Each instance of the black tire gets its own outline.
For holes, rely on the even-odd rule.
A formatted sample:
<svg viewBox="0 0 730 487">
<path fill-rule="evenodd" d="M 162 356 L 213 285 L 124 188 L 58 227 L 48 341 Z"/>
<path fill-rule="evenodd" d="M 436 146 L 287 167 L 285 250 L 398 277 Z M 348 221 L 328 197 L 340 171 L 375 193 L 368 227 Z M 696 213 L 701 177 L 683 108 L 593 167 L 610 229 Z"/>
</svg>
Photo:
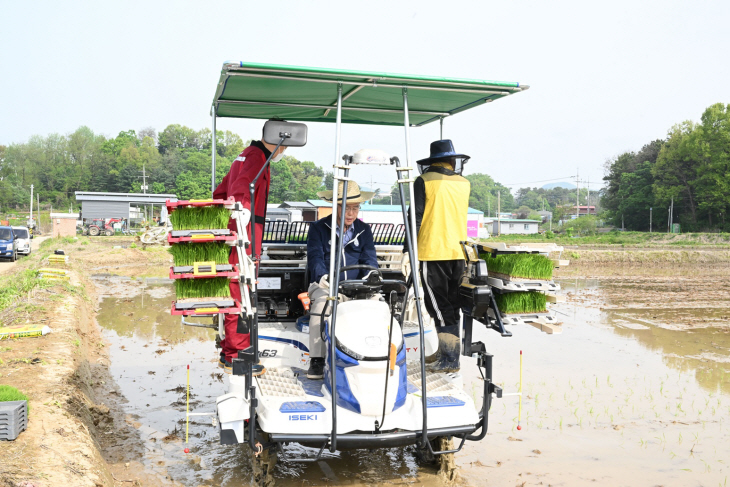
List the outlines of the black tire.
<svg viewBox="0 0 730 487">
<path fill-rule="evenodd" d="M 105 235 L 108 236 L 112 236 L 114 235 L 114 231 L 110 230 L 111 229 L 106 229 L 105 231 Z"/>
<path fill-rule="evenodd" d="M 88 232 L 90 236 L 98 236 L 100 235 L 100 231 L 99 227 L 95 226 L 90 226 Z"/>
<path fill-rule="evenodd" d="M 11 255 L 10 260 L 11 262 L 15 262 L 17 259 L 17 251 L 15 250 L 14 249 Z"/>
</svg>

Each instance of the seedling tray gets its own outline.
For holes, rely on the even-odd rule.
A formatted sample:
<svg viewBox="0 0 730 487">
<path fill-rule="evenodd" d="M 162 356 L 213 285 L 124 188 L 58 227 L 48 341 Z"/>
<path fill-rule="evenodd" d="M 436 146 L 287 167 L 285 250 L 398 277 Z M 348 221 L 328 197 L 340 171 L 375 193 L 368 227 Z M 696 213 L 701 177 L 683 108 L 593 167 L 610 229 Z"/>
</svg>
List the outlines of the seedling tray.
<svg viewBox="0 0 730 487">
<path fill-rule="evenodd" d="M 477 245 L 478 253 L 491 253 L 493 257 L 501 254 L 534 253 L 547 254 L 553 252 L 562 252 L 564 248 L 555 244 L 549 243 L 512 244 L 512 245 L 502 242 L 485 242 Z"/>
<path fill-rule="evenodd" d="M 20 401 L 14 401 L 0 402 L 0 440 L 15 440 L 22 431 L 27 429 L 28 416 L 27 409 L 27 401 L 24 400 Z"/>
<path fill-rule="evenodd" d="M 184 237 L 191 237 L 201 235 L 226 236 L 232 235 L 231 230 L 227 229 L 197 229 L 195 230 L 175 230 L 169 233 L 175 238 Z"/>
<path fill-rule="evenodd" d="M 207 315 L 223 313 L 224 314 L 237 314 L 241 312 L 241 303 L 235 300 L 228 298 L 210 298 L 206 299 L 201 299 L 177 301 L 172 303 L 171 314 L 176 315 L 190 316 L 195 315 Z"/>
<path fill-rule="evenodd" d="M 227 264 L 223 265 L 216 265 L 214 267 L 209 263 L 205 263 L 208 265 L 198 265 L 196 270 L 195 266 L 181 266 L 171 267 L 169 277 L 171 279 L 197 279 L 204 278 L 227 277 L 235 278 L 239 276 L 238 267 L 234 265 Z"/>
<path fill-rule="evenodd" d="M 555 292 L 561 289 L 559 284 L 557 284 L 553 281 L 549 281 L 529 279 L 521 279 L 501 275 L 497 277 L 488 276 L 488 284 L 497 290 L 509 292 L 530 291 Z"/>
<path fill-rule="evenodd" d="M 169 200 L 166 201 L 166 206 L 169 212 L 179 207 L 187 207 L 191 206 L 195 207 L 210 206 L 224 206 L 227 208 L 232 209 L 236 202 L 232 197 L 225 200 L 221 199 L 197 200 L 183 200 L 174 202 Z"/>
</svg>

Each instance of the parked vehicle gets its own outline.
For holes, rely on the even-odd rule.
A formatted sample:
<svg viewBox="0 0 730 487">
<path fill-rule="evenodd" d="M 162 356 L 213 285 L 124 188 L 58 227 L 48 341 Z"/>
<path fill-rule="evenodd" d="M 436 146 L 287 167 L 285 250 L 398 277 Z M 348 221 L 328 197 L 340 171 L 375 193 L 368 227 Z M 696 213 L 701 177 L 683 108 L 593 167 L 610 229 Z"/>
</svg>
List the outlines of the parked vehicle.
<svg viewBox="0 0 730 487">
<path fill-rule="evenodd" d="M 11 226 L 0 226 L 0 258 L 8 259 L 13 263 L 17 258 L 17 240 Z"/>
<path fill-rule="evenodd" d="M 103 219 L 92 219 L 91 222 L 84 225 L 83 235 L 96 236 L 103 234 L 107 236 L 112 236 L 115 232 L 112 226 Z M 117 219 L 113 221 L 122 221 Z"/>
<path fill-rule="evenodd" d="M 32 250 L 31 240 L 33 236 L 28 227 L 20 226 L 13 226 L 12 229 L 14 233 L 17 240 L 17 253 L 25 255 L 30 255 Z"/>
</svg>

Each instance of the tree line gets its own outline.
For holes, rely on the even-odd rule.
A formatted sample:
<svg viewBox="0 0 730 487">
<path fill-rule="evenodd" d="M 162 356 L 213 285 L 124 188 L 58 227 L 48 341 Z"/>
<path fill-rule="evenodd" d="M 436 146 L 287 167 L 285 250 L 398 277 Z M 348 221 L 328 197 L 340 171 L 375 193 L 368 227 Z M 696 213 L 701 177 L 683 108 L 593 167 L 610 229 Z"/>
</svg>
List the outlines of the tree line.
<svg viewBox="0 0 730 487">
<path fill-rule="evenodd" d="M 69 134 L 34 135 L 26 142 L 0 146 L 0 208 L 4 211 L 11 209 L 28 209 L 31 183 L 42 204 L 60 208 L 80 208 L 75 199 L 75 191 L 140 193 L 146 180 L 146 192 L 175 194 L 179 199 L 201 199 L 210 197 L 212 132 L 206 128 L 199 131 L 173 123 L 158 133 L 152 128 L 122 131 L 116 137 L 108 138 L 84 126 Z M 281 161 L 271 163 L 272 176 L 269 197 L 269 203 L 315 199 L 318 191 L 331 188 L 333 175 L 310 161 L 301 161 L 286 154 Z M 485 212 L 496 213 L 498 192 L 501 198 L 501 209 L 506 212 L 515 208 L 515 200 L 508 188 L 493 180 L 489 175 L 477 173 L 466 176 L 472 182 L 470 206 Z M 229 131 L 216 133 L 216 181 L 220 181 L 228 171 L 233 161 L 250 142 Z M 391 189 L 393 204 L 401 204 L 396 185 Z M 392 198 L 383 196 L 374 198 L 373 203 L 389 204 Z"/>
<path fill-rule="evenodd" d="M 212 132 L 207 128 L 199 131 L 177 124 L 172 124 L 159 133 L 150 128 L 123 131 L 113 138 L 108 138 L 84 126 L 67 135 L 32 136 L 27 142 L 0 146 L 0 208 L 6 210 L 10 208 L 25 209 L 29 207 L 31 183 L 43 203 L 58 208 L 78 208 L 75 198 L 75 191 L 131 193 L 143 193 L 142 184 L 146 182 L 146 193 L 173 193 L 180 199 L 196 199 L 209 198 L 211 194 L 211 166 Z M 287 200 L 303 200 L 316 197 L 316 192 L 321 189 L 326 173 L 311 161 L 301 161 L 286 155 L 280 162 L 272 162 L 273 178 L 270 191 L 271 203 Z M 250 142 L 245 142 L 236 134 L 226 131 L 216 133 L 216 181 L 220 181 L 228 171 L 233 161 Z"/>
<path fill-rule="evenodd" d="M 672 127 L 665 138 L 646 143 L 638 152 L 625 152 L 605 163 L 605 186 L 602 201 L 608 219 L 613 225 L 632 230 L 649 230 L 650 209 L 654 230 L 666 229 L 673 202 L 673 223 L 680 223 L 683 231 L 730 231 L 730 223 L 727 216 L 730 205 L 730 105 L 720 103 L 709 106 L 704 112 L 699 123 L 686 121 Z"/>
</svg>

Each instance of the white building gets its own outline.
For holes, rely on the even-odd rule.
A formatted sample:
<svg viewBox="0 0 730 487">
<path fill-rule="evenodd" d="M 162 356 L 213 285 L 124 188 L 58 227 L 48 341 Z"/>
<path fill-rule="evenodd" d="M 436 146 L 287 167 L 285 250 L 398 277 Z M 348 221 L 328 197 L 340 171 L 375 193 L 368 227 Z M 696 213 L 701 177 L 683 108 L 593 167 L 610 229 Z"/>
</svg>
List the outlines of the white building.
<svg viewBox="0 0 730 487">
<path fill-rule="evenodd" d="M 509 219 L 503 219 L 499 220 L 495 219 L 492 222 L 492 228 L 491 235 L 508 234 L 534 234 L 538 233 L 538 228 L 541 221 L 537 220 Z"/>
</svg>

